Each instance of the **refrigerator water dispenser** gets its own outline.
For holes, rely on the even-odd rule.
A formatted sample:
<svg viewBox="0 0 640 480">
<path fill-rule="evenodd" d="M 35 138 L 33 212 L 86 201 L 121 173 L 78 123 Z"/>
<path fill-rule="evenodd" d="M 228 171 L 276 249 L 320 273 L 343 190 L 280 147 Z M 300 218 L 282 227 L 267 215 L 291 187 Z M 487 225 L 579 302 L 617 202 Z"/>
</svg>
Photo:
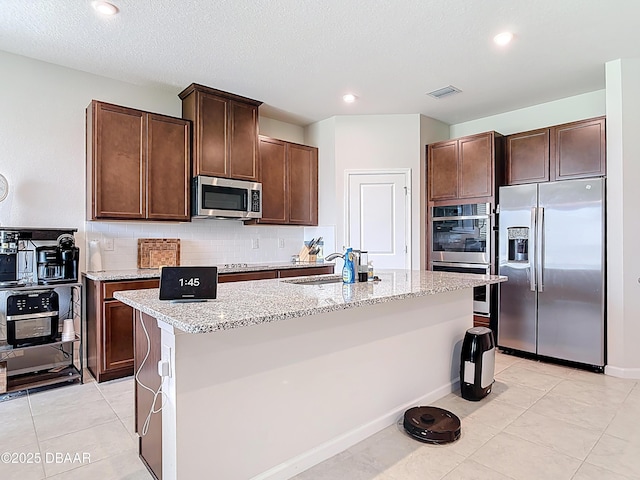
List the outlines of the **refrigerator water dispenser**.
<svg viewBox="0 0 640 480">
<path fill-rule="evenodd" d="M 529 236 L 529 227 L 511 227 L 507 228 L 508 236 L 508 261 L 513 262 L 528 262 L 529 260 L 528 256 Z"/>
</svg>

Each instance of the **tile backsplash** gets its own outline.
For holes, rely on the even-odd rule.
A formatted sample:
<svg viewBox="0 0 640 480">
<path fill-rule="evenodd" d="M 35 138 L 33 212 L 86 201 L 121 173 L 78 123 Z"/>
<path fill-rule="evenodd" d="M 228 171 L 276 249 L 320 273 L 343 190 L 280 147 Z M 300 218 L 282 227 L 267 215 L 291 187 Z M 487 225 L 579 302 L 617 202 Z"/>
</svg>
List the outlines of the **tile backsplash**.
<svg viewBox="0 0 640 480">
<path fill-rule="evenodd" d="M 261 226 L 244 225 L 241 221 L 205 219 L 188 223 L 134 222 L 85 222 L 85 252 L 89 252 L 89 242 L 97 239 L 103 270 L 135 269 L 137 265 L 137 238 L 180 238 L 180 265 L 216 265 L 228 263 L 243 263 L 252 264 L 289 262 L 292 255 L 299 253 L 305 240 L 320 236 L 324 237 L 325 252 L 329 253 L 335 250 L 335 226 L 302 227 L 298 226 Z M 91 270 L 89 255 L 84 255 L 86 265 L 84 270 Z"/>
<path fill-rule="evenodd" d="M 258 264 L 262 262 L 270 263 L 290 261 L 292 255 L 297 254 L 302 246 L 305 238 L 305 227 L 289 226 L 259 226 L 245 225 L 238 220 L 196 220 L 190 223 L 94 222 L 85 222 L 85 237 L 87 252 L 89 241 L 98 240 L 102 259 L 102 269 L 107 270 L 137 268 L 137 238 L 180 238 L 180 259 L 182 265 L 212 265 L 228 263 L 239 263 Z M 88 264 L 86 270 L 90 269 Z"/>
</svg>

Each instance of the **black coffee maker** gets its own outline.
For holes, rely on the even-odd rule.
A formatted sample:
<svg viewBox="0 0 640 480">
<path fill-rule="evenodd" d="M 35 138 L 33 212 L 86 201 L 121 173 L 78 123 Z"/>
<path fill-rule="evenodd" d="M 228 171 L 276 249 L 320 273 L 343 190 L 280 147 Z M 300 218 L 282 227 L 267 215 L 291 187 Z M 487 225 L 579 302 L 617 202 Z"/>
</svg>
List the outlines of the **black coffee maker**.
<svg viewBox="0 0 640 480">
<path fill-rule="evenodd" d="M 79 250 L 75 245 L 75 241 L 73 236 L 69 234 L 64 234 L 57 238 L 58 246 L 43 246 L 36 249 L 38 279 L 38 283 L 46 285 L 60 283 L 76 282 L 78 277 L 78 270 Z"/>
<path fill-rule="evenodd" d="M 69 234 L 63 234 L 58 239 L 58 252 L 61 264 L 61 276 L 67 281 L 77 281 L 78 277 L 79 248 L 75 246 L 75 241 L 73 236 Z"/>
</svg>

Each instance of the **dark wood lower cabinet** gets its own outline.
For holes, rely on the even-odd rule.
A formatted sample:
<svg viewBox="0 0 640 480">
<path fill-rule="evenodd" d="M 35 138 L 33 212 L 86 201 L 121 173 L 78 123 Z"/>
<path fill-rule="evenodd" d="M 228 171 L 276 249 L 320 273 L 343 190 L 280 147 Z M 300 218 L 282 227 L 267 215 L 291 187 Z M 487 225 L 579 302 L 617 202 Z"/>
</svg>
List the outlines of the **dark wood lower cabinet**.
<svg viewBox="0 0 640 480">
<path fill-rule="evenodd" d="M 474 315 L 473 318 L 473 326 L 476 327 L 485 327 L 490 328 L 490 317 L 483 316 L 479 315 Z"/>
<path fill-rule="evenodd" d="M 98 383 L 132 375 L 134 370 L 133 327 L 133 309 L 115 299 L 112 295 L 117 291 L 151 288 L 157 288 L 159 284 L 159 279 L 124 281 L 113 281 L 103 282 L 91 280 L 85 277 L 86 310 L 87 326 L 87 367 Z"/>
<path fill-rule="evenodd" d="M 104 310 L 103 314 L 104 322 L 104 360 L 103 369 L 106 371 L 121 370 L 130 370 L 133 366 L 133 327 L 132 308 L 116 300 L 104 302 Z"/>
<path fill-rule="evenodd" d="M 153 410 L 158 410 L 162 402 L 162 395 L 156 396 L 135 381 L 135 430 L 138 435 L 139 456 L 158 480 L 162 478 L 162 413 L 149 413 Z M 136 356 L 134 364 L 135 370 L 138 374 L 138 380 L 147 387 L 155 392 L 160 388 L 161 378 L 157 372 L 157 365 L 161 358 L 161 331 L 157 324 L 156 319 L 144 313 L 135 310 L 135 329 L 134 340 Z M 148 350 L 149 354 L 141 368 L 142 363 Z"/>
<path fill-rule="evenodd" d="M 152 288 L 159 288 L 159 279 L 111 281 L 94 281 L 84 277 L 87 311 L 87 365 L 90 372 L 98 382 L 102 382 L 133 375 L 134 367 L 133 309 L 113 298 L 116 291 Z M 297 276 L 329 274 L 334 272 L 333 264 L 315 267 L 235 273 L 227 273 L 219 275 L 219 283 L 291 277 Z"/>
<path fill-rule="evenodd" d="M 326 266 L 310 267 L 303 270 L 304 273 L 301 273 L 300 269 L 296 269 L 278 270 L 278 278 L 287 278 L 300 276 L 305 275 L 303 276 L 319 275 L 326 274 L 330 274 L 334 273 L 334 265 L 328 265 Z"/>
</svg>

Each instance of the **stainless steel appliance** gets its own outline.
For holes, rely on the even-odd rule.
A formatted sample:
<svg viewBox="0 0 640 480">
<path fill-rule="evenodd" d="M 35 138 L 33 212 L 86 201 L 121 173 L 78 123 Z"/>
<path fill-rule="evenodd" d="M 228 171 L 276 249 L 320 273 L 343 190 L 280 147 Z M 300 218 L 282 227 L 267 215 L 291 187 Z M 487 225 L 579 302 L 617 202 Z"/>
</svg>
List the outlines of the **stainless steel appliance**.
<svg viewBox="0 0 640 480">
<path fill-rule="evenodd" d="M 243 220 L 262 218 L 262 183 L 204 176 L 198 176 L 193 178 L 192 193 L 192 218 L 227 218 Z"/>
<path fill-rule="evenodd" d="M 5 314 L 7 343 L 15 347 L 38 345 L 54 341 L 58 335 L 59 305 L 58 294 L 52 290 L 32 291 L 3 295 L 6 299 Z"/>
<path fill-rule="evenodd" d="M 14 231 L 0 230 L 0 287 L 14 286 L 18 284 L 17 273 L 17 259 L 19 232 Z"/>
<path fill-rule="evenodd" d="M 460 273 L 465 273 L 489 275 L 491 266 L 487 264 L 471 264 L 461 263 L 439 262 L 431 262 L 432 271 L 444 271 Z M 474 313 L 480 315 L 489 317 L 491 313 L 491 304 L 490 285 L 484 285 L 486 286 L 474 287 L 473 292 L 473 305 Z"/>
<path fill-rule="evenodd" d="M 445 271 L 461 273 L 484 274 L 491 274 L 492 250 L 492 220 L 490 203 L 481 203 L 477 204 L 464 204 L 445 206 L 433 206 L 431 214 L 431 270 L 436 271 Z M 491 286 L 474 287 L 474 313 L 486 317 L 491 317 Z"/>
<path fill-rule="evenodd" d="M 491 246 L 490 238 L 491 230 L 491 211 L 489 202 L 478 204 L 465 204 L 449 206 L 438 206 L 432 208 L 431 235 L 431 260 L 443 262 L 457 262 L 483 264 L 491 264 L 490 252 Z"/>
<path fill-rule="evenodd" d="M 604 199 L 605 183 L 603 177 L 535 184 L 501 187 L 499 194 L 499 274 L 509 276 L 508 282 L 501 284 L 498 330 L 498 345 L 502 347 L 599 367 L 605 364 L 605 216 Z"/>
</svg>

